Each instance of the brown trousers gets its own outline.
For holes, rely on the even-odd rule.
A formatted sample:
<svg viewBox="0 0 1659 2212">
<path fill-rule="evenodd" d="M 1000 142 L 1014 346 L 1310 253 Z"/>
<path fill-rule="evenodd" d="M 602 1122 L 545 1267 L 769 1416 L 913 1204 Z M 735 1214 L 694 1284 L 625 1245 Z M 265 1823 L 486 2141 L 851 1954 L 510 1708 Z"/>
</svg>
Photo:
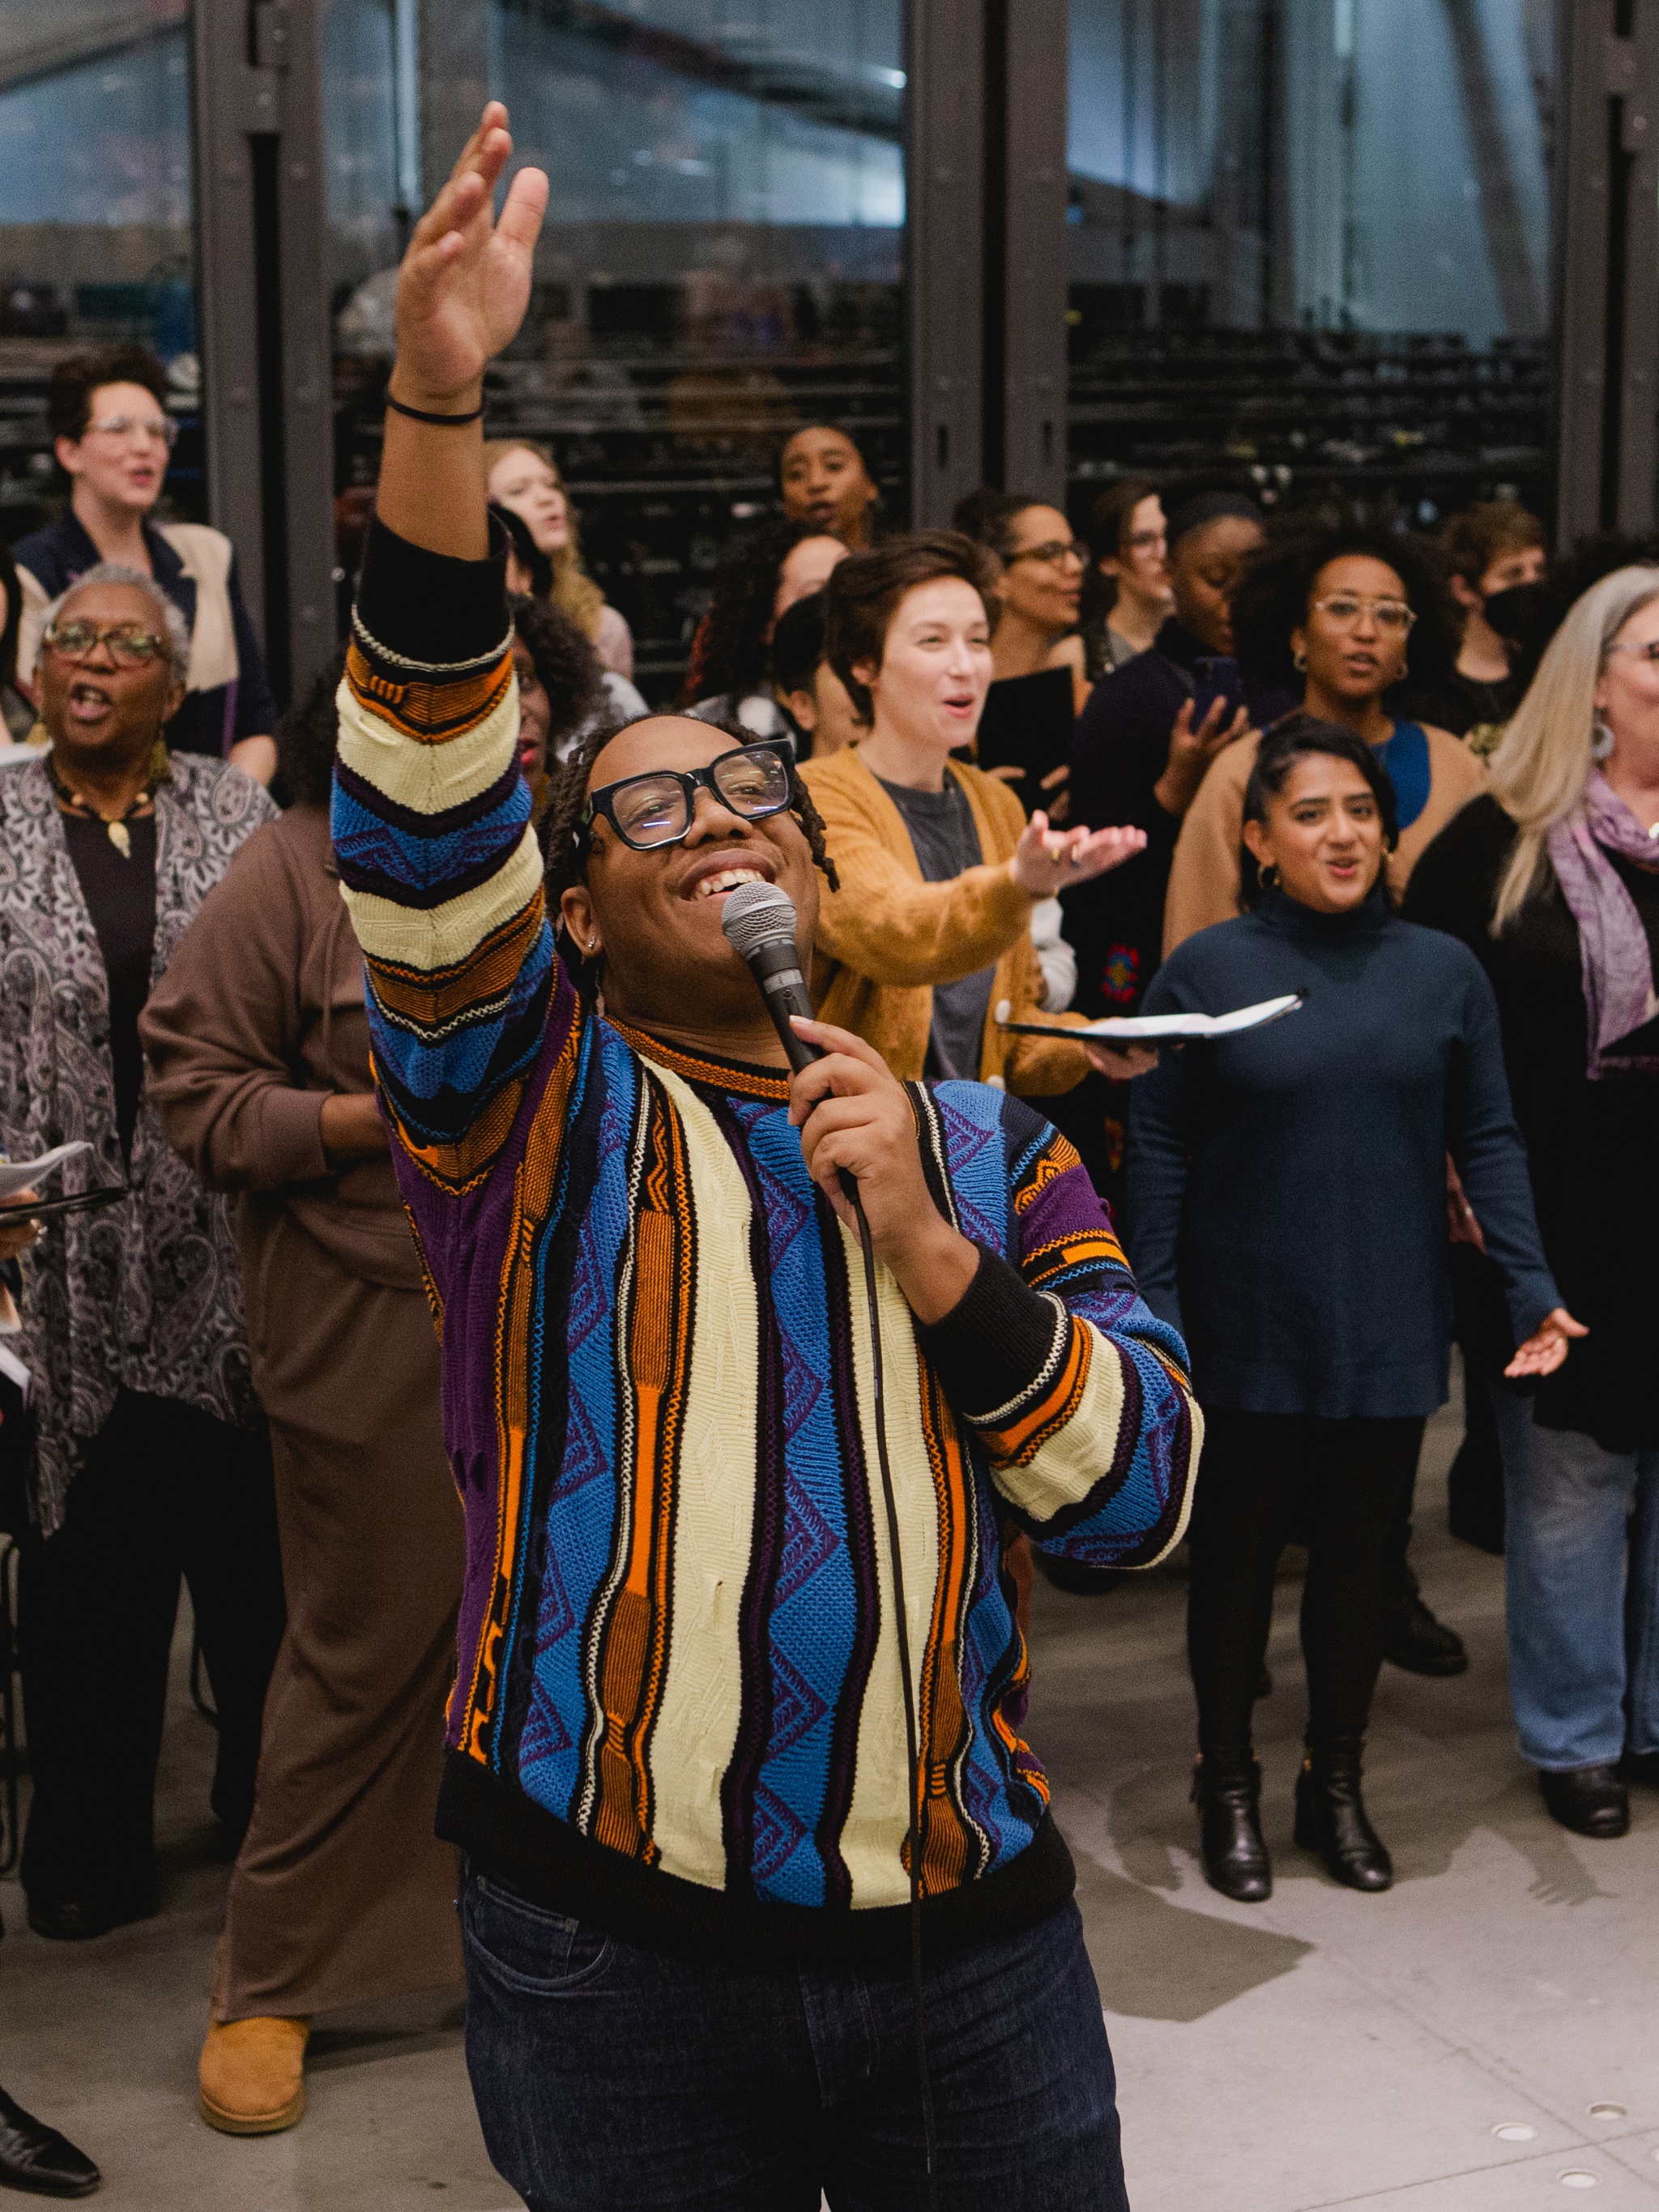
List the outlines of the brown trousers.
<svg viewBox="0 0 1659 2212">
<path fill-rule="evenodd" d="M 264 1207 L 245 1226 L 244 1258 L 256 1382 L 270 1420 L 289 1624 L 265 1702 L 253 1818 L 232 1877 L 212 1995 L 215 2019 L 304 2015 L 460 1980 L 464 1972 L 454 1910 L 457 1855 L 433 1833 L 463 1560 L 463 1518 L 441 1438 L 438 1353 L 424 1295 L 366 1282 L 346 1271 L 284 1212 Z"/>
</svg>

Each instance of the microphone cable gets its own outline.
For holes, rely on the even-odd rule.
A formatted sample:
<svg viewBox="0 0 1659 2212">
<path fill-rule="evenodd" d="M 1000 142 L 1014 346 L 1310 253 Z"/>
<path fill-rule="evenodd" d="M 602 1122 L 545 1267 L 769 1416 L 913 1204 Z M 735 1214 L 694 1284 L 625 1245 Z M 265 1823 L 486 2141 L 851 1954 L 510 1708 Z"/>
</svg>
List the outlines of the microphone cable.
<svg viewBox="0 0 1659 2212">
<path fill-rule="evenodd" d="M 909 1800 L 908 1819 L 909 1949 L 918 2072 L 923 2118 L 928 2212 L 939 2212 L 937 2140 L 926 2039 L 921 1948 L 921 1771 L 897 1511 L 889 1453 L 877 1267 L 872 1234 L 854 1174 L 843 1170 L 839 1177 L 843 1195 L 854 1208 L 862 1257 L 871 1334 L 872 1393 L 878 1455 L 890 1551 L 898 1662 L 902 1679 Z M 795 941 L 797 919 L 793 902 L 776 883 L 754 880 L 729 891 L 723 902 L 720 927 L 750 970 L 794 1073 L 822 1057 L 821 1049 L 794 1033 L 791 1016 L 811 1019 L 813 1012 Z"/>
<path fill-rule="evenodd" d="M 937 2142 L 925 2027 L 921 1940 L 921 1765 L 897 1512 L 889 1455 L 884 1398 L 884 1379 L 876 1261 L 868 1220 L 854 1186 L 852 1196 L 862 1255 L 871 1332 L 873 1406 L 879 1468 L 888 1535 L 895 1606 L 897 1653 L 902 1680 L 909 1795 L 908 1851 L 910 1961 L 917 2064 L 922 2111 L 928 2212 L 939 2212 Z"/>
</svg>

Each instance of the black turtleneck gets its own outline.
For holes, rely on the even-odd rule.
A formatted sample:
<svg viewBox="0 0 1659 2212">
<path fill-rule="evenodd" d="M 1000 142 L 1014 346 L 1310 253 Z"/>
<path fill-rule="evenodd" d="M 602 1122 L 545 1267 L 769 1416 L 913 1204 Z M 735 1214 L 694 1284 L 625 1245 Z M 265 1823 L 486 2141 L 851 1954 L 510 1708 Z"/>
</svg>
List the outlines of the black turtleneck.
<svg viewBox="0 0 1659 2212">
<path fill-rule="evenodd" d="M 1163 1054 L 1158 1070 L 1133 1086 L 1127 1242 L 1144 1297 L 1188 1335 L 1200 1400 L 1215 1407 L 1334 1419 L 1426 1416 L 1445 1400 L 1449 1333 L 1444 1158 L 1450 1150 L 1506 1285 L 1517 1340 L 1559 1302 L 1538 1239 L 1523 1149 L 1510 1110 L 1493 994 L 1477 960 L 1453 939 L 1393 917 L 1379 890 L 1353 914 L 1330 917 L 1269 891 L 1253 915 L 1200 932 L 1170 955 L 1146 1001 L 1146 1012 L 1224 1012 L 1295 989 L 1307 994 L 1301 1010 L 1255 1033 Z"/>
</svg>

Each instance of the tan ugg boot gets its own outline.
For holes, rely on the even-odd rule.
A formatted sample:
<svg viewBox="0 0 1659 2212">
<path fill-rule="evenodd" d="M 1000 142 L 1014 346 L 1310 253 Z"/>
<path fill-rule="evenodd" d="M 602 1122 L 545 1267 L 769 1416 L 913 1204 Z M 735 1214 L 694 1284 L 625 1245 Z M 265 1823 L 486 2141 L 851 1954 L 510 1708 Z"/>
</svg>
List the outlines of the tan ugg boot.
<svg viewBox="0 0 1659 2212">
<path fill-rule="evenodd" d="M 310 2022 L 305 2018 L 255 2017 L 223 2024 L 210 2021 L 198 2066 L 199 2107 L 203 2119 L 216 2130 L 230 2135 L 253 2136 L 278 2132 L 295 2125 L 305 2111 L 303 2063 Z"/>
</svg>

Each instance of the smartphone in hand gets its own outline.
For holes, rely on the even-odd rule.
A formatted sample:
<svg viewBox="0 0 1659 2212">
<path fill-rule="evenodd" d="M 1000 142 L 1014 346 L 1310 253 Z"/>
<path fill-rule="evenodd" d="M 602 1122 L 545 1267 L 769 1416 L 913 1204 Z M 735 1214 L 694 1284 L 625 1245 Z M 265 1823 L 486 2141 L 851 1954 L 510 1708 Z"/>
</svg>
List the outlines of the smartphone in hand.
<svg viewBox="0 0 1659 2212">
<path fill-rule="evenodd" d="M 1218 699 L 1224 702 L 1225 710 L 1224 720 L 1230 722 L 1243 702 L 1243 690 L 1238 662 L 1233 656 L 1206 656 L 1197 657 L 1194 663 L 1194 690 L 1192 720 L 1194 729 L 1199 727 Z"/>
</svg>

